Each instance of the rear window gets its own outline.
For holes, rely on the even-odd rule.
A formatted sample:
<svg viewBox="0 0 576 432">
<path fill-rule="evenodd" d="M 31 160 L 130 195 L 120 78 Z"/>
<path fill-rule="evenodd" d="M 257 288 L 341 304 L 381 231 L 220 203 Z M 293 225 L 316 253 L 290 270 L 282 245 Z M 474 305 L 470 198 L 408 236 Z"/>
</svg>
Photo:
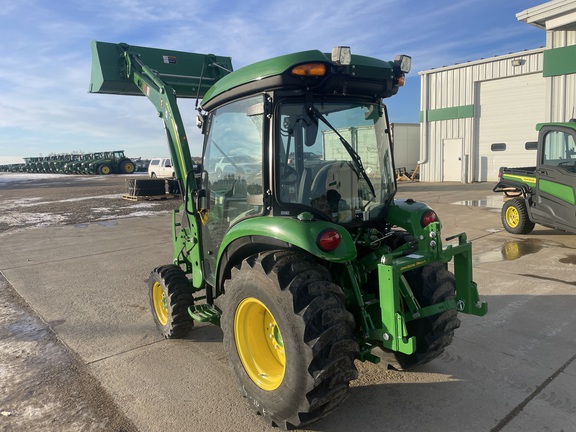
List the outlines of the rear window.
<svg viewBox="0 0 576 432">
<path fill-rule="evenodd" d="M 150 165 L 159 165 L 160 160 L 156 159 L 157 160 L 152 160 L 150 163 Z"/>
</svg>

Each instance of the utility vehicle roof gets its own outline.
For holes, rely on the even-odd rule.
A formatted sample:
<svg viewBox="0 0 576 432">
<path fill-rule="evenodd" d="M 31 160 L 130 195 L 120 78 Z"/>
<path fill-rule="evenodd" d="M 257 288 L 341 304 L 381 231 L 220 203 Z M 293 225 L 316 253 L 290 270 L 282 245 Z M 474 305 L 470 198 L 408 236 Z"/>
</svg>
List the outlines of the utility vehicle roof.
<svg viewBox="0 0 576 432">
<path fill-rule="evenodd" d="M 539 131 L 545 126 L 553 126 L 566 127 L 571 128 L 576 130 L 576 120 L 573 119 L 568 122 L 556 122 L 538 123 L 536 126 L 536 130 Z"/>
</svg>

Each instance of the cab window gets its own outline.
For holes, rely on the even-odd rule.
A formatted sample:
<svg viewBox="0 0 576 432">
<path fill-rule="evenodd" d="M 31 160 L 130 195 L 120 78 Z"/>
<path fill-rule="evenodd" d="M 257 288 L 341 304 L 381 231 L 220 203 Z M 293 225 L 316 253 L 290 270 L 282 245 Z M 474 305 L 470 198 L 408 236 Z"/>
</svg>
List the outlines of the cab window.
<svg viewBox="0 0 576 432">
<path fill-rule="evenodd" d="M 562 167 L 575 172 L 576 152 L 576 144 L 573 136 L 569 133 L 562 131 L 550 131 L 545 135 L 542 162 L 543 165 L 558 167 Z"/>
</svg>

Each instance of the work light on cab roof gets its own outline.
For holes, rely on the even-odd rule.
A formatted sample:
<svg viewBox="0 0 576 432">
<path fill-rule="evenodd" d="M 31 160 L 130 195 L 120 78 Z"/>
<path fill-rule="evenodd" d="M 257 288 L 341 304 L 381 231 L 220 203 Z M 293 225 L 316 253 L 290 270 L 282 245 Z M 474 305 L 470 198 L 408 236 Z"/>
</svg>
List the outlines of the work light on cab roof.
<svg viewBox="0 0 576 432">
<path fill-rule="evenodd" d="M 291 69 L 291 73 L 296 76 L 307 77 L 319 77 L 326 76 L 329 72 L 324 62 L 311 62 L 297 65 Z M 393 67 L 398 86 L 403 86 L 405 82 L 405 76 L 411 69 L 411 57 L 406 55 L 397 55 L 393 63 Z M 338 46 L 333 48 L 331 54 L 331 61 L 334 66 L 339 67 L 349 67 L 352 63 L 352 59 L 351 48 L 347 46 Z"/>
</svg>

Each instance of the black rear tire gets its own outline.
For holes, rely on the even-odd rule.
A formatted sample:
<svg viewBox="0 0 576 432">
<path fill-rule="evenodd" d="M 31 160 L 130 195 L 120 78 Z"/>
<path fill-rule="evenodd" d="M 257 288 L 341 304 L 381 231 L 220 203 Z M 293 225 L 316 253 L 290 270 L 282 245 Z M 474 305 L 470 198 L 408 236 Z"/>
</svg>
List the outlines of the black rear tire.
<svg viewBox="0 0 576 432">
<path fill-rule="evenodd" d="M 192 327 L 194 322 L 188 311 L 188 307 L 193 306 L 192 290 L 188 279 L 184 271 L 179 267 L 175 265 L 164 265 L 153 270 L 148 281 L 148 290 L 151 310 L 156 327 L 163 336 L 168 339 L 181 338 L 185 337 Z"/>
<path fill-rule="evenodd" d="M 448 310 L 441 313 L 427 317 L 407 322 L 408 336 L 416 336 L 416 352 L 409 355 L 398 352 L 388 352 L 386 358 L 390 366 L 398 370 L 406 370 L 418 365 L 424 364 L 438 357 L 452 341 L 454 332 L 460 325 L 456 310 Z M 442 263 L 431 263 L 422 267 L 413 270 L 404 274 L 406 280 L 413 292 L 421 307 L 439 303 L 455 298 L 455 276 L 447 270 L 446 265 Z"/>
<path fill-rule="evenodd" d="M 501 216 L 503 227 L 509 232 L 513 234 L 528 234 L 534 229 L 535 225 L 529 218 L 525 200 L 521 198 L 514 198 L 506 201 L 502 207 Z"/>
<path fill-rule="evenodd" d="M 222 310 L 222 328 L 224 335 L 224 348 L 228 355 L 231 367 L 237 378 L 242 392 L 251 406 L 271 424 L 286 429 L 297 428 L 323 418 L 335 409 L 347 395 L 350 380 L 358 377 L 354 361 L 359 348 L 353 338 L 354 318 L 347 310 L 341 288 L 332 283 L 329 272 L 306 254 L 290 251 L 269 251 L 244 260 L 241 265 L 232 270 L 232 276 L 225 284 L 225 293 L 218 302 Z"/>
</svg>

